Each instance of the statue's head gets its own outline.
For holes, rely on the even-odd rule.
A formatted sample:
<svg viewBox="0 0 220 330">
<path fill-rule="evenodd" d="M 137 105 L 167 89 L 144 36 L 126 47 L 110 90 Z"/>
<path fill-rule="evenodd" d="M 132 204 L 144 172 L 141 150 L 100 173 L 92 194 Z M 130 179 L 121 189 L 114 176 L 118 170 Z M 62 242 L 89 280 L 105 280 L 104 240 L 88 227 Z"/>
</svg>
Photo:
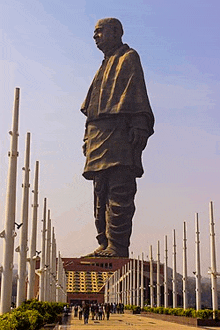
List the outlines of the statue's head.
<svg viewBox="0 0 220 330">
<path fill-rule="evenodd" d="M 104 54 L 108 53 L 111 49 L 113 49 L 122 44 L 122 42 L 123 28 L 121 23 L 118 19 L 114 18 L 103 18 L 105 19 L 100 19 L 96 24 L 93 37 L 95 40 L 97 46 Z"/>
</svg>

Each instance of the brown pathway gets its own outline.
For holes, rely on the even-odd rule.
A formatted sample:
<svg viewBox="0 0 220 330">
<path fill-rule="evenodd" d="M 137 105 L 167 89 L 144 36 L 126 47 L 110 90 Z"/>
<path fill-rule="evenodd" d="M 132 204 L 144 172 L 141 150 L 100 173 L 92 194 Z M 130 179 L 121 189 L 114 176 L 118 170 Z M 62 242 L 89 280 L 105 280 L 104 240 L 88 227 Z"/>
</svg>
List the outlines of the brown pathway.
<svg viewBox="0 0 220 330">
<path fill-rule="evenodd" d="M 110 315 L 110 319 L 108 322 L 106 319 L 101 321 L 93 321 L 89 318 L 89 323 L 85 325 L 84 324 L 83 320 L 79 320 L 73 317 L 71 318 L 70 325 L 66 326 L 59 326 L 59 330 L 78 330 L 82 329 L 95 330 L 138 330 L 182 330 L 195 330 L 196 327 L 187 326 L 160 320 L 150 318 L 145 316 L 137 315 L 133 315 L 129 313 L 123 314 L 116 314 Z M 220 328 L 214 328 L 206 327 L 202 328 L 198 328 L 199 329 L 220 329 Z"/>
</svg>

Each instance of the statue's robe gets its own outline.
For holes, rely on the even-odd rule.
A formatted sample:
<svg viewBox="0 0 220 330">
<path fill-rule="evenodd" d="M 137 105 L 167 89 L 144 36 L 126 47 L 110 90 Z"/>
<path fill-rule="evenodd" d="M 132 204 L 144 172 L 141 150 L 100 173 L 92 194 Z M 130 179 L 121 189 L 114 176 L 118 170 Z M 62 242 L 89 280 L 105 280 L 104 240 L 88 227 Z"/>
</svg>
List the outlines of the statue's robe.
<svg viewBox="0 0 220 330">
<path fill-rule="evenodd" d="M 115 51 L 112 55 L 104 59 L 100 68 L 96 74 L 90 87 L 85 100 L 82 105 L 81 110 L 87 117 L 85 134 L 84 139 L 86 143 L 86 161 L 83 176 L 87 179 L 93 179 L 96 172 L 118 166 L 125 166 L 129 168 L 133 171 L 135 177 L 141 177 L 143 173 L 143 168 L 141 158 L 142 150 L 138 148 L 134 148 L 129 140 L 129 135 L 130 129 L 135 128 L 142 130 L 144 135 L 148 137 L 153 134 L 154 117 L 150 105 L 146 89 L 143 72 L 141 65 L 139 56 L 136 51 L 132 49 L 124 43 L 120 48 Z"/>
</svg>

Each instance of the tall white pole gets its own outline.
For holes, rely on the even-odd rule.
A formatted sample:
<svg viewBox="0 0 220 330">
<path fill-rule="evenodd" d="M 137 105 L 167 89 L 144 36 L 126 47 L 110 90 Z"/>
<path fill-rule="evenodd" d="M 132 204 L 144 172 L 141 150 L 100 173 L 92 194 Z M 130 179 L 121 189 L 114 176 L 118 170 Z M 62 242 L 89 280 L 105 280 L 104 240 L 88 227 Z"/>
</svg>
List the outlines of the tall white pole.
<svg viewBox="0 0 220 330">
<path fill-rule="evenodd" d="M 121 294 L 120 289 L 121 291 L 120 284 L 121 282 L 120 281 L 121 273 L 121 269 L 118 269 L 118 303 L 122 302 L 121 301 Z"/>
<path fill-rule="evenodd" d="M 168 257 L 167 240 L 167 235 L 165 235 L 164 240 L 165 251 L 163 252 L 165 253 L 164 256 L 164 307 L 167 308 L 168 308 Z"/>
<path fill-rule="evenodd" d="M 142 251 L 141 267 L 141 305 L 140 303 L 141 310 L 144 306 L 144 255 Z"/>
<path fill-rule="evenodd" d="M 64 303 L 68 302 L 67 301 L 67 287 L 66 289 L 67 285 L 67 281 L 65 269 L 64 270 Z"/>
<path fill-rule="evenodd" d="M 108 278 L 105 283 L 104 292 L 104 303 L 108 303 L 107 298 L 108 283 Z M 58 303 L 58 298 L 56 300 Z"/>
<path fill-rule="evenodd" d="M 50 292 L 51 292 L 50 287 L 50 281 L 51 263 L 50 253 L 51 243 L 51 225 L 50 210 L 48 210 L 47 226 L 46 233 L 46 253 L 45 260 L 46 258 L 45 269 L 45 301 L 51 301 Z M 62 301 L 60 300 L 59 300 L 60 302 Z"/>
<path fill-rule="evenodd" d="M 160 280 L 160 243 L 158 240 L 157 249 L 157 307 L 160 307 L 161 305 L 161 296 L 160 287 L 161 289 Z"/>
<path fill-rule="evenodd" d="M 18 129 L 19 107 L 19 100 L 20 88 L 15 88 L 14 106 L 12 122 L 12 131 L 8 132 L 11 135 L 10 152 L 8 153 L 9 159 L 8 175 L 7 184 L 6 205 L 5 210 L 5 229 L 0 233 L 0 237 L 3 238 L 3 264 L 1 286 L 1 305 L 0 314 L 2 314 L 10 311 L 11 307 L 12 283 L 13 268 L 14 246 L 14 239 L 16 235 L 15 230 L 15 223 L 16 201 L 16 187 L 17 173 L 18 141 Z"/>
<path fill-rule="evenodd" d="M 136 299 L 136 288 L 135 290 L 136 286 L 135 287 L 136 283 L 136 265 L 135 258 L 133 258 L 133 288 L 132 292 L 133 290 L 132 300 L 132 304 L 135 305 Z"/>
<path fill-rule="evenodd" d="M 52 242 L 51 259 L 51 293 L 51 301 L 54 302 L 56 301 L 56 242 L 55 238 L 54 227 L 52 229 Z"/>
<path fill-rule="evenodd" d="M 34 195 L 32 208 L 33 206 L 32 219 L 32 230 L 31 234 L 30 253 L 29 271 L 28 278 L 28 284 L 27 299 L 33 299 L 34 297 L 34 289 L 35 279 L 36 259 L 36 250 L 37 230 L 37 221 L 38 201 L 38 187 L 39 167 L 39 161 L 36 161 L 35 168 L 34 189 L 33 191 Z"/>
<path fill-rule="evenodd" d="M 62 264 L 61 278 L 61 302 L 63 302 L 64 296 L 64 290 L 63 292 L 64 284 L 64 276 L 63 271 L 64 273 L 63 266 Z"/>
<path fill-rule="evenodd" d="M 123 303 L 125 306 L 126 302 L 126 269 L 124 264 L 123 269 Z"/>
<path fill-rule="evenodd" d="M 128 264 L 125 264 L 125 303 L 127 306 L 128 302 Z"/>
<path fill-rule="evenodd" d="M 114 272 L 111 277 L 111 301 L 113 304 L 114 300 Z"/>
<path fill-rule="evenodd" d="M 152 245 L 150 245 L 149 252 L 150 268 L 150 301 L 151 307 L 154 307 L 154 294 L 153 279 L 153 258 L 152 249 Z"/>
<path fill-rule="evenodd" d="M 60 302 L 60 292 L 59 294 L 60 288 L 60 251 L 58 251 L 57 266 L 57 278 L 56 293 L 56 302 Z M 107 299 L 107 288 L 106 290 L 106 301 Z M 108 281 L 107 279 L 106 284 L 107 286 Z"/>
<path fill-rule="evenodd" d="M 58 263 L 57 280 L 57 302 L 61 302 L 62 300 L 62 296 L 61 292 L 62 288 L 62 270 L 63 264 L 62 266 L 62 261 L 61 256 L 59 251 L 58 254 Z"/>
<path fill-rule="evenodd" d="M 129 283 L 130 283 L 129 289 L 130 295 L 130 300 L 129 304 L 132 305 L 132 291 L 133 293 L 132 286 L 132 274 L 133 276 L 132 271 L 132 258 L 129 263 L 130 263 L 129 277 L 130 277 Z"/>
<path fill-rule="evenodd" d="M 214 220 L 213 213 L 213 204 L 214 203 L 210 202 L 209 212 L 210 216 L 210 243 L 211 263 L 211 276 L 212 296 L 212 303 L 213 311 L 214 311 L 218 310 L 218 306 L 217 289 L 217 283 L 216 264 L 216 260 L 215 241 Z"/>
<path fill-rule="evenodd" d="M 115 273 L 115 280 L 116 278 L 115 287 L 115 296 L 116 298 L 115 301 L 117 305 L 119 303 L 118 298 L 118 270 L 116 270 Z"/>
<path fill-rule="evenodd" d="M 138 255 L 137 264 L 137 300 L 136 305 L 139 306 L 140 304 L 140 259 Z"/>
<path fill-rule="evenodd" d="M 114 301 L 117 305 L 117 273 L 118 275 L 117 271 L 117 269 L 114 274 Z"/>
<path fill-rule="evenodd" d="M 63 267 L 62 276 L 62 302 L 65 302 L 65 271 Z"/>
<path fill-rule="evenodd" d="M 129 292 L 130 288 L 130 265 L 128 261 L 127 266 L 127 304 L 130 304 L 130 290 Z"/>
<path fill-rule="evenodd" d="M 129 265 L 128 263 L 124 266 L 126 266 L 126 299 L 125 297 L 126 301 L 126 305 L 129 304 L 129 275 L 128 277 L 129 271 Z"/>
<path fill-rule="evenodd" d="M 127 299 L 128 297 L 127 291 L 128 287 L 127 284 L 128 280 L 127 275 L 127 268 L 128 270 L 127 265 L 126 263 L 124 267 L 125 267 L 125 305 L 129 304 L 128 303 Z"/>
<path fill-rule="evenodd" d="M 128 261 L 127 266 L 127 304 L 130 304 L 130 264 Z"/>
<path fill-rule="evenodd" d="M 23 171 L 22 196 L 21 218 L 22 224 L 20 238 L 20 246 L 16 249 L 19 253 L 18 258 L 18 272 L 17 291 L 17 295 L 16 306 L 19 307 L 26 298 L 26 288 L 27 254 L 28 248 L 27 244 L 28 238 L 28 216 L 29 194 L 29 186 L 30 188 L 29 180 L 29 176 L 30 168 L 29 170 L 30 158 L 30 134 L 28 131 L 26 139 L 25 157 Z"/>
<path fill-rule="evenodd" d="M 177 281 L 176 264 L 176 239 L 175 228 L 173 231 L 173 308 L 177 308 L 177 290 L 176 292 L 177 286 Z"/>
<path fill-rule="evenodd" d="M 187 242 L 186 233 L 186 222 L 184 222 L 183 225 L 183 280 L 183 308 L 186 309 L 188 308 L 188 293 L 187 286 L 188 282 L 187 273 L 187 247 L 186 240 Z"/>
<path fill-rule="evenodd" d="M 196 237 L 195 244 L 196 246 L 195 250 L 196 260 L 196 282 L 196 309 L 199 310 L 201 309 L 201 278 L 200 259 L 200 241 L 199 234 L 200 236 L 199 228 L 198 213 L 195 214 L 195 219 Z"/>
<path fill-rule="evenodd" d="M 115 295 L 114 302 L 117 303 L 117 282 L 118 284 L 117 277 L 118 273 L 116 269 L 114 279 L 115 292 L 114 293 Z"/>
<path fill-rule="evenodd" d="M 118 289 L 119 281 L 119 269 L 117 269 L 116 272 L 116 300 L 115 301 L 117 305 L 119 302 L 119 287 Z"/>
<path fill-rule="evenodd" d="M 39 299 L 40 301 L 44 301 L 44 295 L 45 297 L 44 291 L 45 291 L 44 287 L 45 281 L 45 248 L 46 230 L 46 216 L 47 200 L 48 199 L 44 198 L 43 217 L 42 221 L 43 223 L 42 233 L 41 244 L 41 253 L 40 268 L 40 272 L 39 291 Z"/>
<path fill-rule="evenodd" d="M 107 300 L 110 304 L 110 278 L 108 278 L 107 285 Z"/>
<path fill-rule="evenodd" d="M 119 302 L 119 269 L 117 269 L 116 272 L 116 304 L 120 303 Z"/>
<path fill-rule="evenodd" d="M 122 303 L 124 304 L 124 300 L 125 302 L 124 297 L 124 266 L 122 266 L 122 294 L 121 295 L 122 299 Z"/>
</svg>

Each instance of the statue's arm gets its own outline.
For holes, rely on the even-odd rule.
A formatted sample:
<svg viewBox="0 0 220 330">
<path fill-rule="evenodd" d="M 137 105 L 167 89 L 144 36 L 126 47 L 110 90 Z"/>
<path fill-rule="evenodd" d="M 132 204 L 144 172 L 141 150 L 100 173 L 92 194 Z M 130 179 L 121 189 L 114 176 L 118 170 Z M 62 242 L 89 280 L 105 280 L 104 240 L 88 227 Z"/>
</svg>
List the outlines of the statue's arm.
<svg viewBox="0 0 220 330">
<path fill-rule="evenodd" d="M 152 111 L 147 93 L 144 77 L 144 75 L 139 56 L 137 52 L 132 50 L 125 54 L 123 63 L 122 72 L 122 76 L 127 78 L 127 82 L 126 89 L 127 93 L 128 101 L 131 105 L 131 109 L 133 113 L 130 115 L 129 122 L 129 142 L 133 144 L 134 146 L 143 150 L 146 147 L 148 138 L 153 134 L 154 117 Z M 126 81 L 126 79 L 123 80 Z"/>
<path fill-rule="evenodd" d="M 143 114 L 139 114 L 131 117 L 130 122 L 129 137 L 129 141 L 134 147 L 138 147 L 142 149 L 142 150 L 146 147 L 147 143 L 147 141 L 150 135 L 148 131 L 147 118 L 147 116 Z"/>
</svg>

